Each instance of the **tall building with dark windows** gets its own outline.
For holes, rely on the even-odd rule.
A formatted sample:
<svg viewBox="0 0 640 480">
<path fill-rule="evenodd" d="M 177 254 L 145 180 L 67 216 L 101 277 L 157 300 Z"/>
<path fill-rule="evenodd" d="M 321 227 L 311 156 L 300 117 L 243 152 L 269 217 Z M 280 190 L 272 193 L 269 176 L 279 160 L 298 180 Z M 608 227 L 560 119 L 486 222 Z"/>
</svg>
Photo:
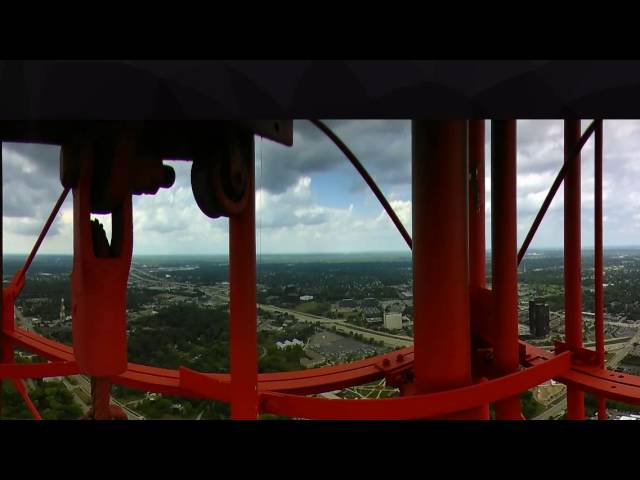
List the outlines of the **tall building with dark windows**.
<svg viewBox="0 0 640 480">
<path fill-rule="evenodd" d="M 543 299 L 537 298 L 529 301 L 529 326 L 531 335 L 535 337 L 543 337 L 548 335 L 550 331 L 549 322 L 549 307 L 545 304 Z"/>
</svg>

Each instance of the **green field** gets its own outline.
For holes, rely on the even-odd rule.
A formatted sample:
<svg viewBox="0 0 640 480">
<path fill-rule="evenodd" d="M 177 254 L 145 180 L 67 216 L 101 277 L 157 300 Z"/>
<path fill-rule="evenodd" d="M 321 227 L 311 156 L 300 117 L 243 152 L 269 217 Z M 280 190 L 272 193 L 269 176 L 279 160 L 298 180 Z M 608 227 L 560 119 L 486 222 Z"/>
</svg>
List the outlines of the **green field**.
<svg viewBox="0 0 640 480">
<path fill-rule="evenodd" d="M 302 313 L 317 315 L 326 315 L 330 310 L 330 306 L 328 303 L 313 301 L 309 301 L 295 306 L 294 309 Z"/>
</svg>

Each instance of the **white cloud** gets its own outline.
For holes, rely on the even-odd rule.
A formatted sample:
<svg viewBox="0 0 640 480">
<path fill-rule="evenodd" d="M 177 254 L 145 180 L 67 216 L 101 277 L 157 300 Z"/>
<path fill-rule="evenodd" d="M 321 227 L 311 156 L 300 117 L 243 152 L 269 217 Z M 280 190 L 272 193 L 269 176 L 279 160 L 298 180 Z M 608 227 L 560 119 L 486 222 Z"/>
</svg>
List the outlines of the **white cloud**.
<svg viewBox="0 0 640 480">
<path fill-rule="evenodd" d="M 257 223 L 262 252 L 347 251 L 404 249 L 403 240 L 375 198 L 355 175 L 340 151 L 308 122 L 298 120 L 295 124 L 294 148 L 286 148 L 268 141 L 256 140 L 256 170 L 261 173 L 256 199 Z M 228 219 L 208 219 L 199 210 L 193 198 L 190 183 L 190 162 L 172 162 L 177 174 L 175 186 L 154 196 L 134 197 L 135 253 L 224 253 L 228 251 Z M 58 178 L 58 146 L 3 144 L 3 206 L 4 248 L 6 252 L 25 252 L 30 248 L 62 188 Z M 640 209 L 640 121 L 605 121 L 604 134 L 605 169 L 604 182 L 605 244 L 640 244 L 640 231 L 637 216 Z M 358 156 L 388 196 L 391 204 L 407 229 L 411 231 L 410 157 L 411 159 L 410 121 L 352 121 L 328 121 Z M 524 120 L 518 122 L 518 222 L 519 242 L 524 238 L 563 161 L 563 122 L 559 120 L 540 121 Z M 582 157 L 582 179 L 583 245 L 592 245 L 593 191 L 593 140 L 585 145 Z M 562 246 L 563 189 L 561 187 L 531 246 Z M 43 252 L 72 252 L 72 203 L 69 197 L 42 248 Z M 323 190 L 332 179 L 344 179 L 348 169 L 354 180 L 352 191 Z M 490 247 L 490 221 L 491 201 L 490 162 L 487 156 L 486 175 L 487 243 Z M 490 122 L 487 122 L 487 141 L 490 137 Z M 484 151 L 490 154 L 488 142 Z"/>
</svg>

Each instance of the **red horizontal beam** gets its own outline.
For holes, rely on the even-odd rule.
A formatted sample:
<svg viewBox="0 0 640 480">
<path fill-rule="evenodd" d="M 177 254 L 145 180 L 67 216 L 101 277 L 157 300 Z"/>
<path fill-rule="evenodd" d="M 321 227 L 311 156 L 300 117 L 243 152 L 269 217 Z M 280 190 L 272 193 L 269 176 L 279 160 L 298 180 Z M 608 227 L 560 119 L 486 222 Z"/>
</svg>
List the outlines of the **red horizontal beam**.
<svg viewBox="0 0 640 480">
<path fill-rule="evenodd" d="M 23 363 L 8 363 L 0 364 L 0 378 L 22 379 L 33 378 L 40 378 L 75 375 L 78 374 L 79 370 L 76 362 L 64 362 L 42 363 L 27 364 Z"/>
<path fill-rule="evenodd" d="M 360 420 L 397 420 L 436 417 L 459 411 L 468 410 L 492 402 L 514 396 L 541 383 L 547 379 L 568 372 L 571 367 L 570 353 L 566 352 L 538 365 L 489 381 L 485 381 L 474 385 L 435 393 L 375 400 L 333 400 L 315 397 L 305 397 L 275 392 L 266 392 L 261 394 L 261 411 L 291 417 L 327 420 L 345 420 L 349 419 Z"/>
<path fill-rule="evenodd" d="M 226 381 L 186 368 L 181 367 L 179 371 L 179 386 L 183 389 L 194 393 L 205 398 L 212 398 L 226 402 L 230 402 L 230 378 Z"/>
<path fill-rule="evenodd" d="M 364 383 L 382 378 L 388 373 L 396 373 L 413 367 L 413 348 L 409 347 L 382 355 L 346 364 L 291 372 L 283 372 L 263 374 L 258 375 L 259 391 L 273 390 L 299 394 L 311 394 Z M 189 382 L 181 379 L 181 372 L 189 370 L 184 368 L 179 371 L 129 363 L 127 371 L 112 379 L 114 383 L 141 390 L 158 392 L 162 394 L 203 397 L 198 392 L 200 388 Z M 6 332 L 8 337 L 20 346 L 51 360 L 64 361 L 74 360 L 72 348 L 34 333 L 17 329 L 12 332 Z M 202 378 L 202 382 L 207 385 L 210 378 L 214 389 L 217 382 L 228 388 L 230 381 L 230 374 L 204 373 L 189 371 Z"/>
<path fill-rule="evenodd" d="M 306 397 L 298 396 L 313 394 L 365 383 L 382 378 L 387 374 L 411 369 L 413 365 L 413 348 L 409 347 L 383 355 L 347 364 L 299 371 L 262 374 L 258 375 L 260 395 L 276 392 L 285 396 L 282 402 L 277 397 L 275 407 L 272 401 L 267 399 L 264 405 L 269 408 L 287 409 L 291 397 L 300 399 L 304 403 Z M 230 380 L 229 374 L 202 373 L 183 368 L 179 371 L 129 363 L 127 371 L 114 378 L 113 382 L 130 388 L 171 395 L 200 398 L 212 398 L 224 401 Z M 18 329 L 6 333 L 16 344 L 57 363 L 43 364 L 0 364 L 0 376 L 20 378 L 38 378 L 37 372 L 44 376 L 60 376 L 77 374 L 72 348 L 34 333 Z M 553 377 L 563 383 L 575 385 L 591 393 L 627 403 L 640 404 L 640 377 L 622 374 L 593 366 L 573 365 L 570 371 L 541 378 L 539 384 Z M 537 366 L 557 357 L 552 353 L 524 342 L 519 342 L 526 352 L 523 364 L 527 366 Z M 484 383 L 502 388 L 496 381 L 511 378 L 507 376 L 500 379 Z M 501 398 L 497 389 L 496 395 L 491 397 L 492 401 Z M 427 412 L 421 412 L 420 416 L 433 416 Z M 477 384 L 466 388 L 477 388 Z M 452 390 L 438 394 L 448 394 Z M 522 392 L 530 386 L 517 391 Z"/>
<path fill-rule="evenodd" d="M 38 355 L 54 361 L 75 361 L 72 348 L 63 344 L 46 338 L 40 335 L 17 328 L 12 331 L 4 331 L 3 333 L 18 346 L 26 349 Z"/>
<path fill-rule="evenodd" d="M 632 404 L 640 404 L 640 377 L 621 373 L 601 368 L 597 366 L 574 364 L 569 372 L 554 378 L 559 382 L 576 387 L 580 389 L 601 397 Z M 520 342 L 526 349 L 527 353 L 530 357 L 525 364 L 536 364 L 553 357 L 552 353 L 524 343 Z"/>
<path fill-rule="evenodd" d="M 259 375 L 258 389 L 260 392 L 275 391 L 300 395 L 312 394 L 335 390 L 366 383 L 382 378 L 390 374 L 397 374 L 412 368 L 414 359 L 411 349 L 407 348 L 396 352 L 344 365 L 291 372 L 272 373 Z M 224 374 L 214 374 L 197 372 L 186 368 L 180 368 L 180 388 L 208 398 L 214 398 L 225 401 L 226 391 L 229 387 L 229 376 Z"/>
</svg>

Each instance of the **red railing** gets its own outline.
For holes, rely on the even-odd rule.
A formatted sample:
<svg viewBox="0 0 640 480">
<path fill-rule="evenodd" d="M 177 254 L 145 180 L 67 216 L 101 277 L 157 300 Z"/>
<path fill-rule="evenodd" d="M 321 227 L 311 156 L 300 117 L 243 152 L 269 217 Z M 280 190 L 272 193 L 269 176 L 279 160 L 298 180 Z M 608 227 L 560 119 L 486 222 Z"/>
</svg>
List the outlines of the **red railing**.
<svg viewBox="0 0 640 480">
<path fill-rule="evenodd" d="M 427 293 L 443 271 L 432 273 L 425 262 L 439 261 L 424 245 L 441 250 L 442 258 L 455 258 L 461 247 L 474 252 L 469 260 L 459 259 L 461 269 L 440 287 L 442 296 L 433 298 L 431 302 L 467 302 L 458 315 L 434 317 L 433 304 L 425 303 L 425 296 L 415 295 L 416 333 L 413 347 L 343 365 L 291 372 L 257 374 L 255 266 L 255 245 L 255 215 L 252 195 L 243 214 L 230 218 L 230 302 L 231 374 L 203 373 L 184 368 L 172 370 L 128 363 L 126 371 L 110 379 L 114 383 L 137 389 L 187 397 L 214 399 L 231 403 L 232 419 L 253 419 L 262 411 L 292 417 L 333 419 L 488 418 L 488 404 L 496 404 L 496 418 L 521 418 L 517 395 L 553 377 L 569 386 L 568 418 L 582 418 L 584 410 L 581 392 L 593 393 L 599 397 L 599 418 L 605 418 L 604 398 L 640 404 L 640 378 L 604 369 L 602 198 L 602 120 L 596 120 L 579 136 L 575 121 L 566 121 L 567 135 L 565 160 L 519 252 L 515 244 L 515 169 L 516 121 L 495 122 L 492 130 L 493 222 L 493 291 L 487 290 L 477 267 L 472 277 L 470 301 L 467 279 L 467 266 L 484 264 L 484 253 L 466 246 L 465 237 L 484 244 L 484 175 L 479 175 L 477 166 L 485 161 L 478 140 L 484 132 L 484 122 L 426 122 L 414 124 L 414 204 L 413 241 L 391 209 L 390 216 L 414 252 L 414 290 Z M 565 254 L 574 259 L 573 289 L 580 288 L 579 195 L 575 213 L 576 189 L 579 194 L 579 166 L 581 149 L 595 131 L 595 245 L 596 355 L 582 348 L 581 319 L 568 319 L 568 330 L 580 328 L 580 337 L 559 345 L 553 354 L 517 340 L 517 313 L 513 311 L 517 297 L 517 268 L 561 183 L 571 178 L 565 201 L 572 210 L 564 217 L 568 228 L 579 236 L 566 244 Z M 21 379 L 80 374 L 72 348 L 14 326 L 13 308 L 31 262 L 67 194 L 64 189 L 27 260 L 3 292 L 2 360 L 0 378 Z M 357 385 L 383 378 L 401 390 L 401 397 L 378 400 L 337 400 L 307 397 L 314 394 Z M 324 123 L 314 122 L 348 156 L 389 212 L 389 204 L 357 158 Z M 477 195 L 460 203 L 458 193 L 469 191 L 466 179 L 461 186 L 456 157 L 463 161 L 467 153 L 459 147 L 466 138 L 475 138 L 469 149 L 471 183 Z M 13 346 L 26 348 L 51 362 L 30 365 L 13 363 Z M 462 330 L 454 335 L 460 347 L 454 352 L 447 340 L 454 317 Z M 492 366 L 484 370 L 474 354 L 486 350 Z M 474 206 L 468 225 L 466 216 L 450 215 L 458 209 L 468 212 Z M 19 390 L 32 412 L 38 416 L 23 387 Z M 250 192 L 254 192 L 254 169 L 250 169 Z M 471 333 L 476 341 L 465 354 Z M 489 344 L 477 349 L 476 340 Z M 434 344 L 433 331 L 441 335 Z"/>
</svg>

